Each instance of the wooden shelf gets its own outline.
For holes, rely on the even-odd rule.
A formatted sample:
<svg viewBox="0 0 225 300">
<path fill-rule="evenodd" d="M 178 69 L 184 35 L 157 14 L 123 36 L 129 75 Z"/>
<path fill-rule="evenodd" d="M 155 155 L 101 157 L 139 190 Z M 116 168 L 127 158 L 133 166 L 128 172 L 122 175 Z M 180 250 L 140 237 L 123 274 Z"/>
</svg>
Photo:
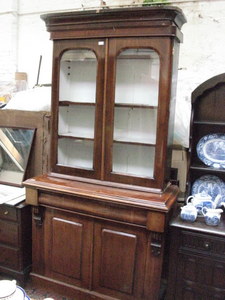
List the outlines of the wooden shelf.
<svg viewBox="0 0 225 300">
<path fill-rule="evenodd" d="M 96 103 L 94 102 L 76 102 L 65 100 L 61 101 L 59 101 L 59 106 L 63 106 L 76 105 L 84 105 L 91 106 L 95 106 Z"/>
<path fill-rule="evenodd" d="M 214 125 L 219 126 L 225 126 L 225 122 L 208 121 L 194 121 L 193 124 L 202 125 L 209 125 L 216 126 Z"/>
<path fill-rule="evenodd" d="M 74 136 L 70 134 L 59 134 L 58 137 L 60 139 L 64 138 L 68 139 L 81 140 L 93 141 L 95 139 L 93 138 L 86 137 Z"/>
<path fill-rule="evenodd" d="M 207 166 L 205 166 L 194 164 L 195 165 L 191 165 L 190 168 L 192 170 L 196 170 L 210 172 L 210 173 L 213 172 L 217 173 L 217 172 L 219 173 L 224 172 L 225 174 L 225 169 L 219 168 L 215 168 Z"/>
<path fill-rule="evenodd" d="M 151 60 L 159 58 L 154 54 L 152 55 L 145 54 L 147 55 L 141 55 L 135 54 L 137 55 L 133 54 L 134 55 L 130 54 L 132 55 L 121 55 L 117 57 L 118 60 L 123 59 L 143 59 L 148 60 L 152 59 Z"/>
<path fill-rule="evenodd" d="M 118 140 L 113 140 L 114 143 L 126 144 L 135 145 L 146 146 L 155 147 L 156 145 L 157 144 L 151 143 L 142 142 L 140 141 L 141 142 L 135 141 L 130 141 L 120 140 L 116 139 Z"/>
<path fill-rule="evenodd" d="M 150 109 L 158 109 L 158 107 L 156 106 L 147 105 L 143 104 L 139 104 L 127 103 L 115 103 L 115 107 L 130 108 L 140 108 L 147 109 L 145 108 Z"/>
</svg>

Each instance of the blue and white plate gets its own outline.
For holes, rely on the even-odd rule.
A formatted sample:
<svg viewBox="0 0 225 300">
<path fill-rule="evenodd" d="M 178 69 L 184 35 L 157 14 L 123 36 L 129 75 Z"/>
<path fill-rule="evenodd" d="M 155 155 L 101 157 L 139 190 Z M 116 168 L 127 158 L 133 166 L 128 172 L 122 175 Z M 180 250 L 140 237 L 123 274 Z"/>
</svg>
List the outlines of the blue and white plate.
<svg viewBox="0 0 225 300">
<path fill-rule="evenodd" d="M 193 183 L 191 192 L 192 196 L 194 194 L 202 193 L 203 191 L 207 193 L 207 194 L 211 196 L 213 201 L 215 200 L 216 196 L 220 194 L 222 197 L 223 199 L 225 195 L 225 182 L 218 177 L 213 175 L 204 175 L 199 178 Z"/>
<path fill-rule="evenodd" d="M 197 145 L 196 151 L 199 158 L 202 162 L 208 166 L 216 168 L 225 168 L 225 134 L 220 133 L 216 133 L 214 134 L 210 134 L 205 136 L 200 139 Z"/>
</svg>

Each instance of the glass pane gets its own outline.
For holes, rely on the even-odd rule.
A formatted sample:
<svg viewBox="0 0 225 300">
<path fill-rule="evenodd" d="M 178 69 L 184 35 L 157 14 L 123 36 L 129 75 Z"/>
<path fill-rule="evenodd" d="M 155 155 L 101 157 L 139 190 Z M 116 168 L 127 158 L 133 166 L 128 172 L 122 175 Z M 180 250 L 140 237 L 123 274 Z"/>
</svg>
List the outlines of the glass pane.
<svg viewBox="0 0 225 300">
<path fill-rule="evenodd" d="M 21 184 L 23 180 L 25 173 L 27 164 L 34 135 L 34 129 L 5 128 L 0 128 L 0 181 L 10 183 L 17 184 Z"/>
<path fill-rule="evenodd" d="M 91 169 L 93 168 L 93 141 L 87 140 L 78 140 L 66 138 L 61 138 L 58 142 L 58 160 L 59 164 L 66 166 L 73 167 Z"/>
<path fill-rule="evenodd" d="M 141 145 L 126 144 L 118 143 L 114 143 L 113 148 L 113 172 L 134 176 L 138 176 L 153 177 L 153 165 L 155 153 L 155 148 Z"/>
<path fill-rule="evenodd" d="M 114 140 L 119 141 L 135 142 L 151 144 L 155 144 L 156 140 L 156 129 L 157 109 L 151 109 L 136 108 L 130 107 L 126 108 L 120 107 L 122 108 L 115 107 L 114 130 Z M 149 128 L 153 129 L 150 132 Z"/>
<path fill-rule="evenodd" d="M 92 50 L 81 49 L 79 50 L 70 50 L 65 52 L 62 57 L 60 65 L 60 82 L 59 97 L 60 101 L 85 102 L 95 102 L 96 90 L 96 82 L 97 62 L 95 54 Z"/>
<path fill-rule="evenodd" d="M 157 53 L 150 49 L 129 49 L 120 53 L 117 58 L 116 71 L 115 101 L 114 116 L 114 129 L 113 138 L 114 142 L 113 149 L 113 172 L 115 172 L 137 176 L 153 177 L 154 172 L 155 150 L 157 124 L 158 102 L 159 70 L 159 58 Z"/>
<path fill-rule="evenodd" d="M 159 75 L 159 57 L 157 53 L 153 50 L 149 49 L 129 49 L 119 53 L 121 54 L 117 57 L 116 74 L 116 82 L 115 99 L 115 103 L 121 103 L 144 104 L 152 106 L 158 106 L 158 97 Z"/>
<path fill-rule="evenodd" d="M 73 167 L 93 169 L 93 159 L 95 127 L 95 114 L 96 92 L 97 60 L 94 51 L 83 49 L 68 50 L 63 54 L 60 65 L 59 111 L 58 124 L 58 134 L 60 138 L 58 144 L 58 164 Z"/>
<path fill-rule="evenodd" d="M 90 138 L 94 139 L 94 128 L 95 110 L 95 106 L 70 105 L 66 106 L 59 107 L 58 135 L 59 133 L 59 135 L 79 137 Z"/>
</svg>

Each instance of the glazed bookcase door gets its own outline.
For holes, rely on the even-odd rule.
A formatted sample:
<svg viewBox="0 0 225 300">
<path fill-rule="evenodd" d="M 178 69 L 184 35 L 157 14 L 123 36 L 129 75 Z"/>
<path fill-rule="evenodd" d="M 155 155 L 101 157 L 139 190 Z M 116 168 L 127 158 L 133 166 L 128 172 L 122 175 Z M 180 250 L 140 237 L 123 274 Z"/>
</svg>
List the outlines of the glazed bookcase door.
<svg viewBox="0 0 225 300">
<path fill-rule="evenodd" d="M 53 96 L 53 108 L 56 113 L 53 113 L 53 128 L 52 143 L 54 148 L 52 161 L 53 171 L 69 175 L 82 176 L 93 178 L 100 178 L 101 154 L 102 126 L 102 111 L 103 83 L 104 61 L 104 56 L 105 42 L 102 40 L 91 40 L 77 41 L 65 41 L 55 45 L 54 56 L 54 62 L 55 74 L 59 73 L 59 78 L 53 81 L 55 88 L 52 90 L 57 92 Z"/>
<path fill-rule="evenodd" d="M 167 76 L 168 67 L 164 59 L 164 55 L 168 55 L 169 48 L 166 42 L 163 50 L 160 43 L 153 39 L 131 39 L 111 39 L 109 43 L 109 61 L 108 70 L 111 74 L 108 85 L 111 89 L 109 90 L 106 113 L 108 115 L 106 128 L 110 128 L 106 133 L 106 155 L 105 159 L 106 171 L 105 175 L 108 180 L 131 184 L 136 184 L 146 186 L 157 187 L 164 169 L 162 156 L 166 146 L 163 142 L 166 139 L 159 136 L 167 135 L 167 125 L 160 126 L 159 119 L 166 121 L 167 117 L 163 115 L 168 104 L 168 100 L 163 92 L 168 84 L 165 80 Z M 165 71 L 163 78 L 160 74 L 162 67 Z"/>
</svg>

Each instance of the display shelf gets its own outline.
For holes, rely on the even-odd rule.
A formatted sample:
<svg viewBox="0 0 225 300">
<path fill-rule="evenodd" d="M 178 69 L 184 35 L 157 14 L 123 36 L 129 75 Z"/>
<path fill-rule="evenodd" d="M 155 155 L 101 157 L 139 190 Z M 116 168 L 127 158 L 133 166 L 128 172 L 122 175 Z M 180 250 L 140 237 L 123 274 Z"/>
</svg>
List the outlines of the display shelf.
<svg viewBox="0 0 225 300">
<path fill-rule="evenodd" d="M 192 94 L 192 113 L 190 127 L 190 150 L 189 167 L 187 185 L 187 194 L 190 194 L 191 188 L 195 180 L 204 175 L 214 175 L 220 178 L 225 182 L 225 171 L 223 168 L 219 168 L 209 167 L 202 162 L 199 158 L 197 152 L 197 147 L 198 143 L 202 137 L 212 134 L 220 133 L 225 134 L 225 116 L 222 108 L 225 104 L 224 96 L 225 88 L 225 74 L 221 74 L 212 78 L 211 78 L 203 83 L 194 90 Z"/>
<path fill-rule="evenodd" d="M 81 102 L 77 101 L 76 102 L 67 100 L 60 100 L 59 102 L 59 106 L 68 106 L 72 105 L 70 106 L 75 105 L 73 106 L 80 105 L 94 106 L 97 104 L 94 102 L 87 102 L 89 101 L 85 102 Z"/>
<path fill-rule="evenodd" d="M 132 140 L 133 141 L 129 140 L 125 140 L 121 139 L 122 140 L 116 139 L 114 139 L 113 142 L 123 144 L 130 144 L 144 146 L 154 147 L 157 145 L 152 143 L 147 143 L 147 142 L 145 143 L 139 140 L 136 141 Z"/>
<path fill-rule="evenodd" d="M 221 122 L 209 121 L 197 121 L 197 120 L 193 122 L 193 124 L 202 125 L 217 126 L 225 126 L 225 122 Z"/>
<path fill-rule="evenodd" d="M 225 172 L 225 169 L 222 168 L 218 168 L 208 167 L 202 163 L 201 165 L 196 164 L 192 164 L 190 167 L 190 169 L 196 170 L 200 170 L 208 172 Z"/>
<path fill-rule="evenodd" d="M 116 102 L 114 106 L 117 107 L 132 108 L 136 108 L 151 109 L 155 109 L 159 108 L 157 106 L 153 106 L 146 104 L 140 104 L 128 103 L 130 102 L 126 103 L 122 102 L 118 101 L 119 102 Z"/>
<path fill-rule="evenodd" d="M 94 139 L 92 138 L 77 136 L 70 135 L 70 133 L 66 133 L 64 134 L 58 135 L 59 139 L 61 138 L 79 140 L 88 140 L 93 141 Z"/>
</svg>

